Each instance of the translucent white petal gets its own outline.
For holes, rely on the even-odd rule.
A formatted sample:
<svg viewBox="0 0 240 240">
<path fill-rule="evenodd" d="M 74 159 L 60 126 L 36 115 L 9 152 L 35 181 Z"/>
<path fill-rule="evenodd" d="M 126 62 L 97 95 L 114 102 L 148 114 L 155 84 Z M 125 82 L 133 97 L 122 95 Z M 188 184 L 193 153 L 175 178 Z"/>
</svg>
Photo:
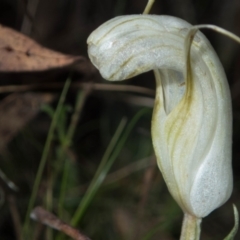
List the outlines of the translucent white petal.
<svg viewBox="0 0 240 240">
<path fill-rule="evenodd" d="M 229 90 L 225 75 L 217 56 L 206 38 L 199 31 L 195 36 L 191 48 L 191 55 L 190 60 L 191 66 L 186 75 L 186 50 L 184 45 L 190 24 L 178 18 L 167 16 L 137 15 L 129 15 L 115 18 L 107 22 L 92 33 L 88 39 L 88 50 L 90 59 L 99 70 L 103 77 L 109 80 L 124 80 L 150 70 L 154 69 L 157 85 L 156 99 L 152 123 L 152 133 L 153 143 L 159 167 L 164 177 L 170 192 L 185 212 L 189 213 L 198 217 L 203 217 L 222 204 L 229 198 L 232 190 L 231 147 L 231 138 L 232 120 Z"/>
</svg>

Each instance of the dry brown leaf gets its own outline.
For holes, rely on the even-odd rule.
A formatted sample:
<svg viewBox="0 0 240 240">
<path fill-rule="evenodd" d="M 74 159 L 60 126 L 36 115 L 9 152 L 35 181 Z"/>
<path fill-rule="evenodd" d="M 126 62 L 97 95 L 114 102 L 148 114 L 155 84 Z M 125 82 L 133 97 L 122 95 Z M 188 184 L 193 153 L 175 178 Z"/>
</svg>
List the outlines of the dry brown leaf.
<svg viewBox="0 0 240 240">
<path fill-rule="evenodd" d="M 16 94 L 12 94 L 8 96 L 0 102 L 0 152 L 12 139 L 30 120 L 34 118 L 39 111 L 42 104 L 51 102 L 54 98 L 53 94 L 41 93 L 20 93 Z"/>
<path fill-rule="evenodd" d="M 75 240 L 90 240 L 90 238 L 89 238 L 83 234 L 77 229 L 72 227 L 64 222 L 56 216 L 50 212 L 39 206 L 32 210 L 31 215 L 30 215 L 32 219 L 40 222 L 52 228 L 62 232 L 63 233 Z"/>
<path fill-rule="evenodd" d="M 86 60 L 83 56 L 75 56 L 65 55 L 49 49 L 43 47 L 28 37 L 10 28 L 0 25 L 0 71 L 6 72 L 27 71 L 39 71 L 66 66 L 70 65 L 78 61 L 85 62 Z"/>
</svg>

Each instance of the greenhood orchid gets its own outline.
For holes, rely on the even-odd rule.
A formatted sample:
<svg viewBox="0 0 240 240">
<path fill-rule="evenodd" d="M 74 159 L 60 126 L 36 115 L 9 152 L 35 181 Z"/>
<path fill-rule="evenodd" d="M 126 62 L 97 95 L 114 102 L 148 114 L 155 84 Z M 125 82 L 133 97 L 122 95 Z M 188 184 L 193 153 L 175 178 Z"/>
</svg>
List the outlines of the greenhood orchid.
<svg viewBox="0 0 240 240">
<path fill-rule="evenodd" d="M 204 35 L 198 31 L 192 35 L 190 34 L 191 25 L 185 21 L 175 17 L 167 16 L 143 15 L 131 15 L 117 17 L 105 23 L 93 32 L 87 40 L 89 56 L 92 62 L 99 70 L 103 78 L 112 81 L 124 80 L 153 69 L 156 80 L 156 94 L 154 110 L 152 120 L 152 139 L 158 165 L 166 182 L 168 189 L 185 214 L 201 219 L 227 201 L 232 191 L 231 143 L 232 133 L 232 114 L 229 89 L 226 77 L 222 66 L 215 52 Z"/>
</svg>

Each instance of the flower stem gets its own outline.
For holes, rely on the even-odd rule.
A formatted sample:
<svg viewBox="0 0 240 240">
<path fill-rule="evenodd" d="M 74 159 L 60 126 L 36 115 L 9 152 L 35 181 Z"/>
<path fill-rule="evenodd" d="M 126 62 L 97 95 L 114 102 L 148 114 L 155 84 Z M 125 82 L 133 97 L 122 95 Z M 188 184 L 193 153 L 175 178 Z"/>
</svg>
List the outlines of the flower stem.
<svg viewBox="0 0 240 240">
<path fill-rule="evenodd" d="M 191 215 L 187 214 L 185 214 L 184 217 L 182 227 L 181 237 L 180 240 L 199 240 L 200 238 L 201 227 L 200 226 L 202 220 L 201 218 L 197 218 Z"/>
</svg>

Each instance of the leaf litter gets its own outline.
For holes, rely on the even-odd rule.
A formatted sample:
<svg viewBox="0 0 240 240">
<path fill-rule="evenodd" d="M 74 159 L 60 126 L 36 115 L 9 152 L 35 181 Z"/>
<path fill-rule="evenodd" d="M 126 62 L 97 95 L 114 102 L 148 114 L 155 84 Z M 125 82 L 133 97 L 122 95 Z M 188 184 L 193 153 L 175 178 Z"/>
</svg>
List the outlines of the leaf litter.
<svg viewBox="0 0 240 240">
<path fill-rule="evenodd" d="M 71 65 L 75 63 L 81 62 L 85 64 L 87 61 L 85 57 L 81 56 L 76 56 L 66 55 L 49 49 L 42 46 L 35 41 L 28 37 L 10 28 L 0 25 L 0 71 L 5 72 L 31 71 L 40 71 L 63 67 Z"/>
</svg>

